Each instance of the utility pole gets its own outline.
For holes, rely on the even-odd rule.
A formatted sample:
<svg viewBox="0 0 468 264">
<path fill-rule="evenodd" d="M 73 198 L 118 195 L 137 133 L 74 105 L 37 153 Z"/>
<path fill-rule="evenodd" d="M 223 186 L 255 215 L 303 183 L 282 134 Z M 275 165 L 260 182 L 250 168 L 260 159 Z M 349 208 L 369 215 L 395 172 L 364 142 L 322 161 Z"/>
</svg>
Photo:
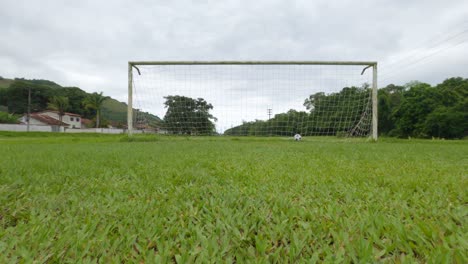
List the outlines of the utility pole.
<svg viewBox="0 0 468 264">
<path fill-rule="evenodd" d="M 31 131 L 30 130 L 30 114 L 31 98 L 31 89 L 29 86 L 28 91 L 28 98 L 27 115 L 27 132 Z"/>
<path fill-rule="evenodd" d="M 268 108 L 267 110 L 268 116 L 269 121 L 271 118 L 272 113 L 272 109 L 270 108 Z"/>
</svg>

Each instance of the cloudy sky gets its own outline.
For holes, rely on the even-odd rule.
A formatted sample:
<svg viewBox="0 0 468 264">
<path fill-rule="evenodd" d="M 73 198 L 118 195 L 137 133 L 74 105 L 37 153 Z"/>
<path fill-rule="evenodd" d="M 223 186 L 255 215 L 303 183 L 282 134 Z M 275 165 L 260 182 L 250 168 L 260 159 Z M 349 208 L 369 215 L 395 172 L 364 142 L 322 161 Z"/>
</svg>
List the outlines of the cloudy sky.
<svg viewBox="0 0 468 264">
<path fill-rule="evenodd" d="M 11 78 L 18 77 L 48 79 L 66 86 L 77 86 L 89 92 L 101 91 L 123 101 L 127 98 L 127 62 L 137 60 L 364 60 L 379 61 L 380 86 L 390 83 L 403 84 L 413 79 L 436 84 L 449 76 L 468 76 L 468 0 L 423 1 L 391 0 L 386 1 L 368 0 L 357 1 L 305 0 L 269 0 L 243 1 L 239 0 L 161 1 L 156 0 L 144 1 L 91 0 L 87 1 L 43 1 L 0 0 L 0 76 Z"/>
</svg>

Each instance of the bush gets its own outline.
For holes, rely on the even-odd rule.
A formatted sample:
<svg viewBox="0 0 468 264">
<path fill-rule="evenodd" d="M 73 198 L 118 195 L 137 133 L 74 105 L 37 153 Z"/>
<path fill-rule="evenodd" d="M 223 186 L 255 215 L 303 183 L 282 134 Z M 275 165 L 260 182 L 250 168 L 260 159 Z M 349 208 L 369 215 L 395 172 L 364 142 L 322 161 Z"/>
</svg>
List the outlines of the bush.
<svg viewBox="0 0 468 264">
<path fill-rule="evenodd" d="M 18 118 L 19 120 L 19 116 L 12 114 L 10 114 L 6 112 L 0 112 L 0 123 L 9 124 L 15 124 L 19 123 Z"/>
</svg>

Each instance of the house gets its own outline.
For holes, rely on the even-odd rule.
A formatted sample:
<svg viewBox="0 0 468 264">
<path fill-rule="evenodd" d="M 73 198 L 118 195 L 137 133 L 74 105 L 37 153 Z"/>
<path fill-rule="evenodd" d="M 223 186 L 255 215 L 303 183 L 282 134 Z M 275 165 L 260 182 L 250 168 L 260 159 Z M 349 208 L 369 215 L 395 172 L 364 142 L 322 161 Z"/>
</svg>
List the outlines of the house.
<svg viewBox="0 0 468 264">
<path fill-rule="evenodd" d="M 59 120 L 59 112 L 50 110 L 45 111 L 36 113 L 30 113 L 30 125 L 40 125 L 59 126 L 69 128 L 81 128 L 81 116 L 76 114 L 66 112 L 62 117 L 62 121 Z M 22 124 L 27 124 L 27 115 L 25 114 L 20 120 Z"/>
<path fill-rule="evenodd" d="M 81 128 L 81 116 L 77 114 L 65 112 L 63 116 L 62 117 L 62 122 L 63 122 L 69 125 L 69 128 Z M 40 113 L 43 115 L 46 115 L 51 117 L 57 120 L 59 120 L 59 111 L 47 110 Z"/>
<path fill-rule="evenodd" d="M 70 126 L 69 125 L 63 122 L 61 122 L 57 119 L 50 117 L 50 116 L 39 113 L 31 113 L 30 116 L 30 125 L 44 125 L 60 127 L 59 126 L 66 127 Z M 25 115 L 19 119 L 22 124 L 27 124 L 27 115 Z"/>
</svg>

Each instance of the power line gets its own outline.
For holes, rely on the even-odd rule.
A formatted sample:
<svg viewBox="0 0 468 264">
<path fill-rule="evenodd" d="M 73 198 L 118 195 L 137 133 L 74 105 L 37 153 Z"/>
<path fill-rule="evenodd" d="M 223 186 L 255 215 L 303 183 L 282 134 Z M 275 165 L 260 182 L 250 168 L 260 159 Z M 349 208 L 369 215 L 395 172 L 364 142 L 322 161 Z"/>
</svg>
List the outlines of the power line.
<svg viewBox="0 0 468 264">
<path fill-rule="evenodd" d="M 460 32 L 458 32 L 455 34 L 451 35 L 448 37 L 435 43 L 436 44 L 429 45 L 429 47 L 420 47 L 414 50 L 407 56 L 403 58 L 389 64 L 386 65 L 388 66 L 383 65 L 383 70 L 388 69 L 394 68 L 399 65 L 399 64 L 404 62 L 407 63 L 407 60 L 411 59 L 416 58 L 415 60 L 419 60 L 416 55 L 420 55 L 421 50 L 423 49 L 427 50 L 428 49 L 430 50 L 437 47 L 437 46 L 441 44 L 444 45 L 444 44 L 465 34 L 468 33 L 468 27 Z M 390 70 L 393 71 L 395 70 Z"/>
<path fill-rule="evenodd" d="M 414 47 L 412 52 L 410 54 L 403 58 L 389 64 L 387 65 L 391 65 L 388 67 L 393 67 L 400 62 L 401 62 L 408 59 L 408 58 L 412 57 L 422 49 L 428 49 L 424 46 L 427 44 L 445 37 L 445 39 L 438 42 L 443 42 L 450 38 L 455 37 L 460 34 L 466 33 L 466 31 L 468 31 L 467 25 L 468 27 L 468 20 L 465 20 L 461 22 L 454 25 L 450 27 L 450 29 L 441 34 L 438 34 L 430 38 L 423 41 L 418 42 Z M 455 34 L 450 34 L 452 33 L 451 29 L 461 28 L 465 28 L 460 32 L 456 30 L 455 29 Z M 439 44 L 433 44 L 428 47 L 429 48 L 433 48 L 430 46 L 435 46 Z"/>
<path fill-rule="evenodd" d="M 418 58 L 418 59 L 406 64 L 400 68 L 389 73 L 383 75 L 381 76 L 385 76 L 382 80 L 386 81 L 386 80 L 390 79 L 389 77 L 393 76 L 402 71 L 414 67 L 414 66 L 422 61 L 427 59 L 435 55 L 448 50 L 448 49 L 453 48 L 462 44 L 467 43 L 468 39 L 463 39 L 463 40 L 443 49 L 440 49 L 433 52 L 425 56 Z"/>
</svg>

